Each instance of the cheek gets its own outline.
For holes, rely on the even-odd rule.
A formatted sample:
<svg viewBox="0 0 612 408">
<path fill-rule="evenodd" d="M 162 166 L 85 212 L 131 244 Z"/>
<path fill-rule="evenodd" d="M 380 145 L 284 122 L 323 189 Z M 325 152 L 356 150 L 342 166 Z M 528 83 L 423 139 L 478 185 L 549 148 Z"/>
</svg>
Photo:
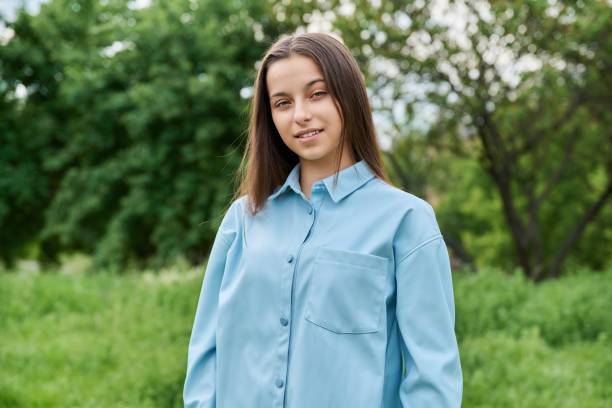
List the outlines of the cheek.
<svg viewBox="0 0 612 408">
<path fill-rule="evenodd" d="M 329 103 L 321 104 L 320 109 L 321 107 L 321 113 L 325 118 L 327 123 L 332 126 L 337 127 L 341 127 L 341 117 L 339 113 L 339 107 L 331 101 Z"/>
<path fill-rule="evenodd" d="M 290 122 L 285 115 L 279 114 L 277 113 L 272 115 L 273 122 L 276 128 L 282 139 L 286 142 L 290 139 L 291 134 L 291 129 Z"/>
<path fill-rule="evenodd" d="M 284 116 L 282 115 L 277 113 L 273 113 L 272 115 L 272 119 L 275 126 L 279 132 L 280 133 L 282 133 L 284 127 L 286 127 L 286 119 L 282 117 Z"/>
</svg>

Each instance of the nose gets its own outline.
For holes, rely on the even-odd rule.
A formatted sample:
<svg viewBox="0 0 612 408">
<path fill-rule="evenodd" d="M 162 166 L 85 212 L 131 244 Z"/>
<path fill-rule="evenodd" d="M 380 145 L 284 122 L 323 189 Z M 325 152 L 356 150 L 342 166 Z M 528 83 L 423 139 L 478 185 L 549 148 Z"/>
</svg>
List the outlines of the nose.
<svg viewBox="0 0 612 408">
<path fill-rule="evenodd" d="M 295 106 L 294 117 L 295 122 L 300 124 L 308 121 L 312 118 L 312 114 L 310 112 L 307 107 L 307 103 L 305 102 L 296 102 Z"/>
</svg>

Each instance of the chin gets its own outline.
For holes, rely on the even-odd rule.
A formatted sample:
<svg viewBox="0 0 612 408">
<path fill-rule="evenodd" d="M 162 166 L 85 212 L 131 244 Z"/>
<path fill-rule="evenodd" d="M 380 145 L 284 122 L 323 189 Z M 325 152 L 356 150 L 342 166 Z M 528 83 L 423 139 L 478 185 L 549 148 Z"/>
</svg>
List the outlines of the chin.
<svg viewBox="0 0 612 408">
<path fill-rule="evenodd" d="M 318 155 L 314 154 L 309 154 L 311 155 L 305 154 L 307 155 L 299 155 L 302 160 L 310 161 L 313 162 L 322 161 L 326 159 L 327 155 L 323 155 L 319 154 Z"/>
<path fill-rule="evenodd" d="M 296 153 L 301 159 L 313 161 L 319 160 L 325 156 L 325 154 L 322 154 L 317 152 L 309 151 L 297 151 Z"/>
</svg>

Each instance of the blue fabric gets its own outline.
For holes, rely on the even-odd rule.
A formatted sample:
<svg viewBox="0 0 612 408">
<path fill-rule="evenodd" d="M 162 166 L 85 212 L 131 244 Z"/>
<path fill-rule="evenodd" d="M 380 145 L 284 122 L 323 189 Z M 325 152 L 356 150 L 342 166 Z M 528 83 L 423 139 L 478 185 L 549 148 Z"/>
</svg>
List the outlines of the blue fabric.
<svg viewBox="0 0 612 408">
<path fill-rule="evenodd" d="M 338 172 L 338 185 L 334 188 L 334 175 L 314 183 L 310 200 L 302 193 L 299 181 L 300 164 L 295 166 L 284 183 L 268 199 L 265 209 L 253 217 L 246 210 L 246 196 L 234 201 L 223 218 L 209 257 L 189 345 L 187 373 L 184 388 L 185 407 L 247 408 L 251 407 L 336 408 L 460 407 L 462 392 L 462 376 L 454 326 L 454 300 L 448 253 L 431 206 L 423 200 L 389 185 L 375 176 L 364 160 Z"/>
</svg>

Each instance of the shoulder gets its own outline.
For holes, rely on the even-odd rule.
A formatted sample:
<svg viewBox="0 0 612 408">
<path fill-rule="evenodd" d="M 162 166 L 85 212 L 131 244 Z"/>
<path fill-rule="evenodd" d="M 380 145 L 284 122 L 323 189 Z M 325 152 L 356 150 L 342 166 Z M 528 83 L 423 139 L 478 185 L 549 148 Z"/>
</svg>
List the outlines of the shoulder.
<svg viewBox="0 0 612 408">
<path fill-rule="evenodd" d="M 403 190 L 379 178 L 376 177 L 371 180 L 369 187 L 370 192 L 381 196 L 388 200 L 393 204 L 399 206 L 419 210 L 432 211 L 431 205 L 425 200 L 413 194 Z"/>
<path fill-rule="evenodd" d="M 376 197 L 377 205 L 384 208 L 384 210 L 393 212 L 395 216 L 403 219 L 407 219 L 414 223 L 416 222 L 424 228 L 428 227 L 438 231 L 438 227 L 433 207 L 424 199 L 396 187 L 378 178 L 374 178 L 371 183 L 368 190 L 372 197 Z"/>
<path fill-rule="evenodd" d="M 395 229 L 393 237 L 394 247 L 397 257 L 401 258 L 428 241 L 442 236 L 433 207 L 424 199 L 396 187 L 377 177 L 369 183 L 369 194 L 376 198 L 375 203 L 384 214 L 394 220 Z"/>
<path fill-rule="evenodd" d="M 230 246 L 240 231 L 242 227 L 245 213 L 247 196 L 243 195 L 233 201 L 225 212 L 218 231 L 218 234 L 222 240 Z"/>
<path fill-rule="evenodd" d="M 247 203 L 248 196 L 246 195 L 242 195 L 233 201 L 230 205 L 227 211 L 227 213 L 231 213 L 240 214 L 245 210 Z"/>
</svg>

